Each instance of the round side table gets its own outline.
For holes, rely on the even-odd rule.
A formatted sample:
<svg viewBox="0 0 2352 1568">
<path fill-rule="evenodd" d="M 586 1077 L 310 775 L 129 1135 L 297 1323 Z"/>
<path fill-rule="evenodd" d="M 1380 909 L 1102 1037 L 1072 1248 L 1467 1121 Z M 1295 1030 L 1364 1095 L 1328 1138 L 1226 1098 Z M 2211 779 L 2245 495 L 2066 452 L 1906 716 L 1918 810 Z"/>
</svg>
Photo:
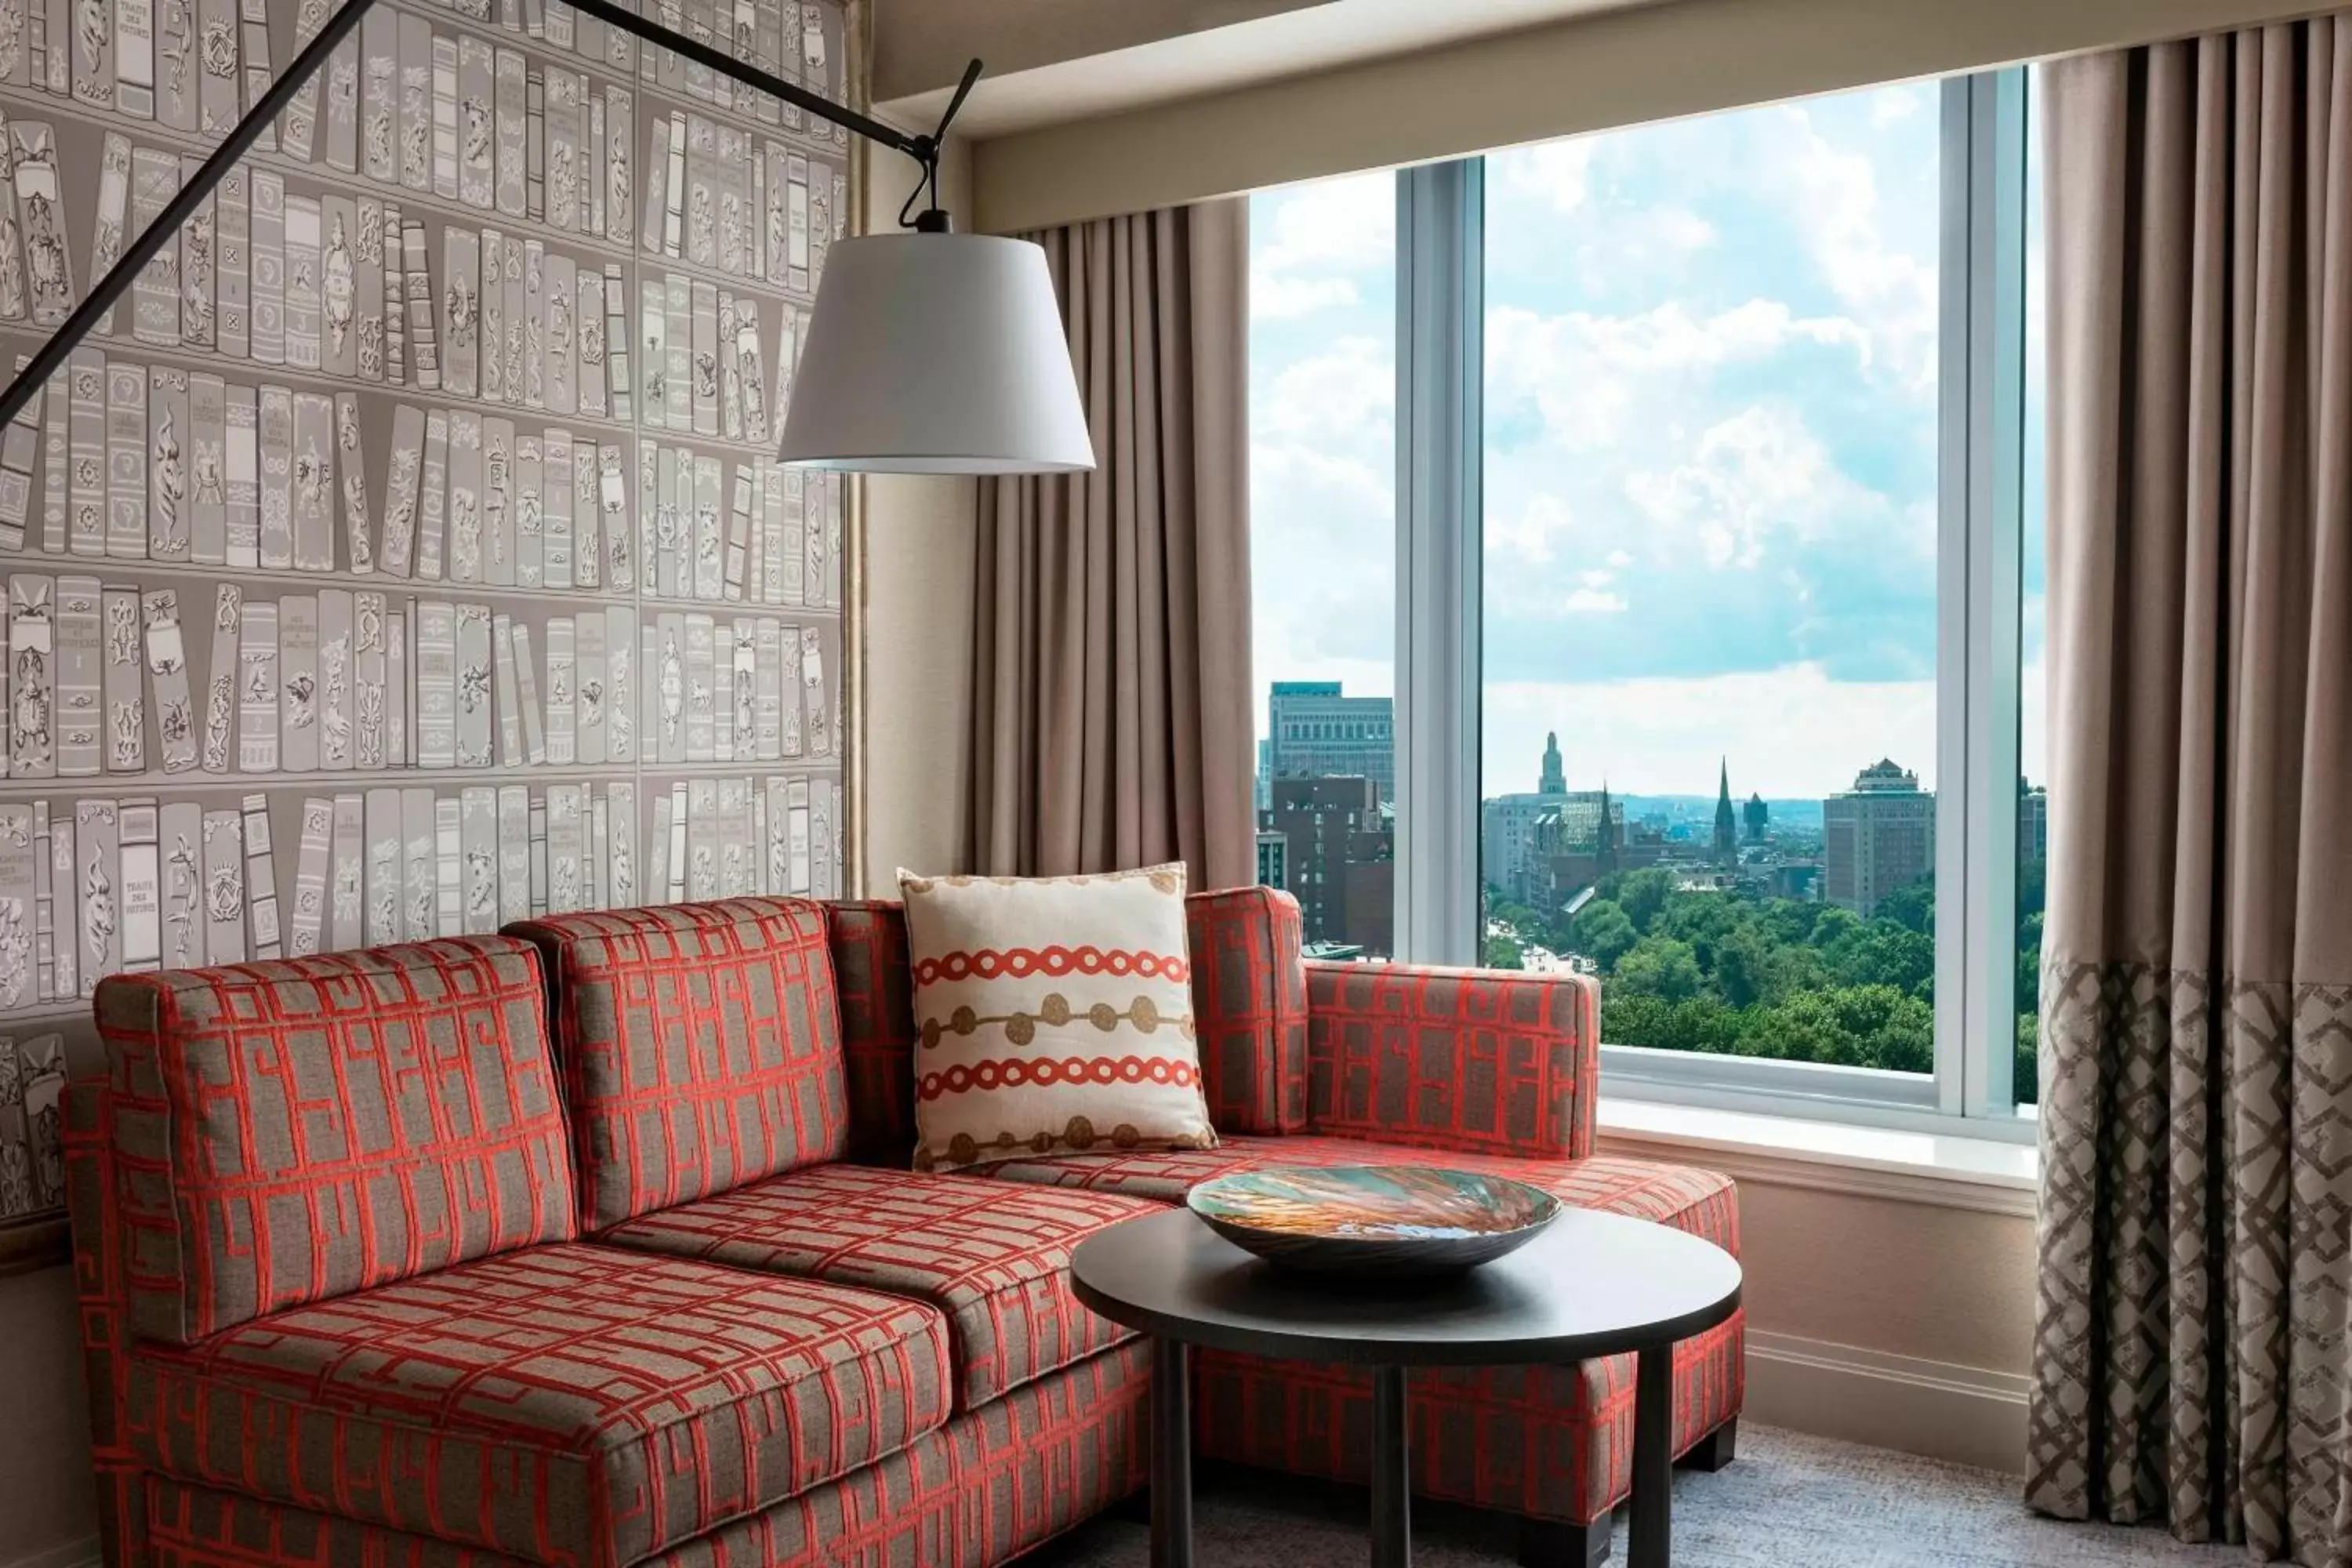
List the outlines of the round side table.
<svg viewBox="0 0 2352 1568">
<path fill-rule="evenodd" d="M 1072 1257 L 1075 1294 L 1094 1312 L 1152 1336 L 1151 1563 L 1154 1568 L 1192 1568 L 1189 1352 L 1195 1347 L 1311 1362 L 1368 1364 L 1372 1368 L 1371 1561 L 1375 1568 L 1406 1568 L 1410 1562 L 1410 1466 L 1405 1373 L 1412 1366 L 1563 1364 L 1631 1352 L 1638 1355 L 1629 1568 L 1668 1568 L 1674 1345 L 1728 1320 L 1740 1301 L 1741 1268 L 1721 1247 L 1668 1226 L 1570 1208 L 1525 1247 L 1450 1280 L 1400 1285 L 1314 1279 L 1279 1270 L 1221 1237 L 1190 1212 L 1180 1209 L 1126 1221 L 1083 1242 Z"/>
</svg>

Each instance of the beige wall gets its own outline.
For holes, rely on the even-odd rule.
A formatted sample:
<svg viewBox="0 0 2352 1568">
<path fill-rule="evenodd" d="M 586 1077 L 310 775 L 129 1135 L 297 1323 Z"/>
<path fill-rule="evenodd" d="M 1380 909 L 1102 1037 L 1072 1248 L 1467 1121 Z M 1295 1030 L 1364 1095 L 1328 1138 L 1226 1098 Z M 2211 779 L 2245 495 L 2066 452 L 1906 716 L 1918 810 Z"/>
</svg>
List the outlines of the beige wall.
<svg viewBox="0 0 2352 1568">
<path fill-rule="evenodd" d="M 1591 15 L 1511 34 L 1001 137 L 979 143 L 974 155 L 975 222 L 985 231 L 1012 232 L 1109 214 L 1151 209 L 1328 174 L 1451 157 L 1606 128 L 1878 82 L 1936 75 L 2116 44 L 2169 37 L 2311 10 L 2297 0 L 1678 0 L 1672 4 Z M 1116 54 L 1101 68 L 1122 69 Z"/>
<path fill-rule="evenodd" d="M 0 1279 L 0 1565 L 13 1564 L 91 1541 L 96 1526 L 81 1363 L 70 1271 L 63 1267 Z"/>
<path fill-rule="evenodd" d="M 862 766 L 867 892 L 893 897 L 898 867 L 934 873 L 961 869 L 970 709 L 974 480 L 878 475 L 866 479 L 863 526 L 864 641 Z M 868 166 L 868 228 L 888 230 L 912 182 L 914 164 L 895 153 L 874 149 Z M 961 226 L 969 170 L 968 149 L 952 139 L 942 172 L 942 190 Z"/>
</svg>

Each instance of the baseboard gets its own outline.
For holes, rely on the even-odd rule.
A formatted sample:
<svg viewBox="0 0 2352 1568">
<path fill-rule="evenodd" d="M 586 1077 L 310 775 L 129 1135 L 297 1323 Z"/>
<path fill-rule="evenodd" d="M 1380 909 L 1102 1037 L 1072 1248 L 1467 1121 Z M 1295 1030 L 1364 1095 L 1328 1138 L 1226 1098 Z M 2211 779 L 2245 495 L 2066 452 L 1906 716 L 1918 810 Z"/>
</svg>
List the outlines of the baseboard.
<svg viewBox="0 0 2352 1568">
<path fill-rule="evenodd" d="M 1750 1329 L 1746 1334 L 1747 1371 L 1745 1415 L 1762 1424 L 2015 1474 L 2024 1471 L 2027 1380 L 2023 1376 Z"/>
<path fill-rule="evenodd" d="M 1 1563 L 0 1568 L 98 1568 L 102 1558 L 99 1538 L 93 1535 L 66 1542 Z"/>
</svg>

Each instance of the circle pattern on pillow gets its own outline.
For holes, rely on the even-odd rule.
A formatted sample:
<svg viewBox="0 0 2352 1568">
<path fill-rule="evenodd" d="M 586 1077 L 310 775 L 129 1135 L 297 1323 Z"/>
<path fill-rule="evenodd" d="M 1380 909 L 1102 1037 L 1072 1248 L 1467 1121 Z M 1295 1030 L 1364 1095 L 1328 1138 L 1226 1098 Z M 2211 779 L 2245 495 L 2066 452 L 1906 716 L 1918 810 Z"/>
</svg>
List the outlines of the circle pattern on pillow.
<svg viewBox="0 0 2352 1568">
<path fill-rule="evenodd" d="M 1065 878 L 899 877 L 908 924 L 917 1039 L 917 1170 L 943 1169 L 1002 1159 L 1100 1150 L 1206 1148 L 1216 1142 L 1206 1110 L 1194 1037 L 1182 866 Z"/>
</svg>

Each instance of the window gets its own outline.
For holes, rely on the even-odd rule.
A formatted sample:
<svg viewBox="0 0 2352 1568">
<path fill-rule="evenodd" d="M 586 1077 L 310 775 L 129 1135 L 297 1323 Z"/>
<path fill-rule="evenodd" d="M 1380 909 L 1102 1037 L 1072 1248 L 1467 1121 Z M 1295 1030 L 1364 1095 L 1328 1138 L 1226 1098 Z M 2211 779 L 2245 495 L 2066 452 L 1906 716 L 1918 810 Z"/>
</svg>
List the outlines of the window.
<svg viewBox="0 0 2352 1568">
<path fill-rule="evenodd" d="M 1260 771 L 1260 861 L 1302 897 L 1311 939 L 1339 955 L 1589 971 L 1603 976 L 1603 1079 L 1612 1092 L 1805 1109 L 1810 1113 L 2030 1135 L 2042 847 L 2039 271 L 2024 70 L 1827 96 L 1263 195 L 1253 205 L 1253 473 L 1256 670 L 1268 701 Z M 1287 744 L 1293 716 L 1339 722 L 1342 737 Z"/>
<path fill-rule="evenodd" d="M 1490 956 L 1603 975 L 1603 1037 L 1613 1046 L 1829 1063 L 1927 1077 L 1935 1064 L 1940 98 L 1926 83 L 1718 115 L 1498 153 L 1486 159 L 1481 865 Z"/>
<path fill-rule="evenodd" d="M 1254 666 L 1264 679 L 1256 788 L 1261 870 L 1300 900 L 1309 950 L 1326 956 L 1384 958 L 1392 952 L 1396 772 L 1391 721 L 1394 687 L 1395 565 L 1395 180 L 1385 174 L 1324 181 L 1259 195 L 1252 201 L 1250 427 L 1252 514 L 1280 521 L 1253 533 Z"/>
</svg>

